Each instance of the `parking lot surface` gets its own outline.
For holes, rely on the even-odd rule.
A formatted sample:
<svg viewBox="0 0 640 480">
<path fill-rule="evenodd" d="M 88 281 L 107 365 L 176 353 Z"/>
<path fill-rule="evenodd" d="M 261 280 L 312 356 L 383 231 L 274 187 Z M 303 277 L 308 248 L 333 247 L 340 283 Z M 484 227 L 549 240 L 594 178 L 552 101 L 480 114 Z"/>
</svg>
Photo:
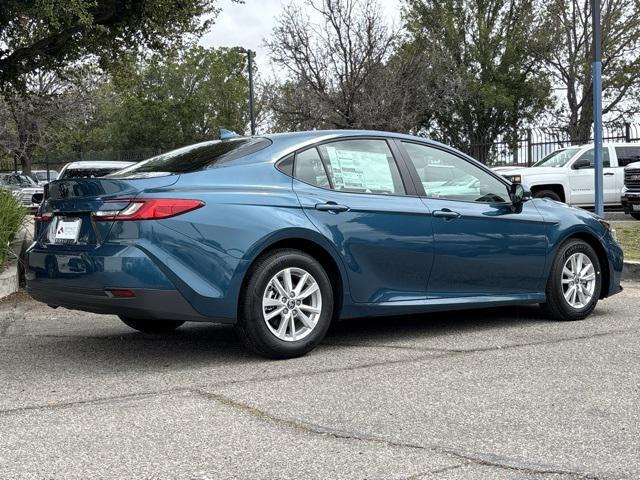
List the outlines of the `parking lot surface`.
<svg viewBox="0 0 640 480">
<path fill-rule="evenodd" d="M 640 284 L 627 283 L 623 293 L 600 303 L 594 315 L 582 322 L 560 323 L 543 319 L 537 307 L 492 309 L 399 318 L 367 319 L 339 323 L 320 348 L 303 358 L 285 361 L 268 361 L 251 355 L 240 345 L 231 328 L 205 324 L 187 324 L 171 335 L 155 336 L 134 332 L 113 317 L 49 308 L 20 293 L 0 303 L 0 479 L 144 478 L 149 479 L 301 478 L 308 479 L 603 479 L 640 478 Z"/>
</svg>

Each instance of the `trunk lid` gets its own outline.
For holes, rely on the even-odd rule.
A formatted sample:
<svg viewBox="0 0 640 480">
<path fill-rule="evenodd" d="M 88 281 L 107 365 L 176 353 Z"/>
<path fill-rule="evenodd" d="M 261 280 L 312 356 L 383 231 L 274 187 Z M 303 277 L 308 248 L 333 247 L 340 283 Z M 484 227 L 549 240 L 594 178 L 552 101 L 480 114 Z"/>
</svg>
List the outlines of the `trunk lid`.
<svg viewBox="0 0 640 480">
<path fill-rule="evenodd" d="M 173 185 L 178 180 L 179 174 L 159 177 L 128 179 L 90 178 L 73 178 L 55 181 L 47 185 L 46 199 L 41 208 L 40 215 L 45 216 L 50 215 L 50 220 L 44 223 L 37 233 L 37 239 L 39 243 L 57 248 L 74 250 L 94 247 L 101 244 L 107 237 L 114 221 L 93 221 L 91 214 L 103 208 L 104 202 L 110 202 L 109 209 L 120 207 L 114 200 L 123 199 L 122 209 L 129 203 L 125 200 L 137 197 L 141 192 L 159 189 Z"/>
</svg>

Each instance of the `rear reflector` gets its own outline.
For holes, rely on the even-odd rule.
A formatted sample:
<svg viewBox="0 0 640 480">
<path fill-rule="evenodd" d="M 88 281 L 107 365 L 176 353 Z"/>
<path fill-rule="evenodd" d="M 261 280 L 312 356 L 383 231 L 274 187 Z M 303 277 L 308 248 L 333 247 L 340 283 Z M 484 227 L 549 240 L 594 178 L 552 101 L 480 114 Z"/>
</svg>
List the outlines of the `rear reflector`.
<svg viewBox="0 0 640 480">
<path fill-rule="evenodd" d="M 114 203 L 122 204 L 128 202 L 127 206 L 119 210 L 110 210 L 106 209 L 97 211 L 92 213 L 92 217 L 97 221 L 121 221 L 138 220 L 161 219 L 168 218 L 183 214 L 201 207 L 205 205 L 202 201 L 198 200 L 184 199 L 131 199 L 129 200 L 113 200 L 105 202 L 105 204 Z"/>
<path fill-rule="evenodd" d="M 126 289 L 107 289 L 106 291 L 111 297 L 122 298 L 132 298 L 136 296 L 134 292 L 132 290 Z"/>
</svg>

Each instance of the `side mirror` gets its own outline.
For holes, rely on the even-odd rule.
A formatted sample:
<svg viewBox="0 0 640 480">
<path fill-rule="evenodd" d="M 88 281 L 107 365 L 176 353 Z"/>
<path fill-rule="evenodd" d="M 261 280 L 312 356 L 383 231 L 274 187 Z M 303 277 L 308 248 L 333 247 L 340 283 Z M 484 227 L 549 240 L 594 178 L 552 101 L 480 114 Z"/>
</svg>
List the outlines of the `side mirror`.
<svg viewBox="0 0 640 480">
<path fill-rule="evenodd" d="M 31 200 L 33 204 L 38 204 L 42 203 L 44 197 L 43 193 L 35 193 L 34 195 L 33 193 Z"/>
<path fill-rule="evenodd" d="M 572 169 L 576 169 L 576 170 L 580 169 L 591 168 L 592 166 L 591 162 L 589 160 L 585 159 L 579 159 L 574 162 Z"/>
<path fill-rule="evenodd" d="M 522 184 L 516 183 L 512 183 L 509 190 L 509 194 L 512 204 L 514 211 L 518 213 L 522 210 L 522 204 L 524 201 L 526 192 Z"/>
</svg>

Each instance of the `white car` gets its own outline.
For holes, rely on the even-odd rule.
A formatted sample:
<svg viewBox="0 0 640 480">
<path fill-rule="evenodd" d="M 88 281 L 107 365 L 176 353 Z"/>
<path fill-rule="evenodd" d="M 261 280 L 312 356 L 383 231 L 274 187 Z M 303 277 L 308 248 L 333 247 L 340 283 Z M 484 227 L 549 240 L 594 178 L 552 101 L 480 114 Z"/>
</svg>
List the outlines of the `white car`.
<svg viewBox="0 0 640 480">
<path fill-rule="evenodd" d="M 43 186 L 52 181 L 56 180 L 58 177 L 58 172 L 55 170 L 49 170 L 49 174 L 47 176 L 47 170 L 32 170 L 30 177 L 36 181 L 38 185 Z"/>
<path fill-rule="evenodd" d="M 512 181 L 520 180 L 524 186 L 528 188 L 536 198 L 549 198 L 575 206 L 591 206 L 595 205 L 594 180 L 594 149 L 592 145 L 574 146 L 556 150 L 529 168 L 517 167 L 499 167 L 492 170 Z M 621 206 L 621 195 L 624 185 L 624 168 L 627 164 L 640 160 L 640 144 L 620 143 L 605 143 L 603 147 L 604 201 L 605 206 Z"/>
<path fill-rule="evenodd" d="M 22 204 L 24 206 L 31 210 L 32 210 L 38 207 L 38 203 L 41 199 L 43 195 L 43 187 L 39 186 L 30 176 L 14 173 L 5 173 L 0 175 L 0 188 L 4 188 L 11 191 L 15 198 L 17 198 Z M 39 197 L 37 202 L 32 201 L 34 196 Z"/>
<path fill-rule="evenodd" d="M 114 161 L 80 161 L 66 164 L 60 172 L 57 179 L 74 178 L 93 178 L 102 177 L 111 173 L 118 171 L 134 164 L 136 162 Z"/>
</svg>

